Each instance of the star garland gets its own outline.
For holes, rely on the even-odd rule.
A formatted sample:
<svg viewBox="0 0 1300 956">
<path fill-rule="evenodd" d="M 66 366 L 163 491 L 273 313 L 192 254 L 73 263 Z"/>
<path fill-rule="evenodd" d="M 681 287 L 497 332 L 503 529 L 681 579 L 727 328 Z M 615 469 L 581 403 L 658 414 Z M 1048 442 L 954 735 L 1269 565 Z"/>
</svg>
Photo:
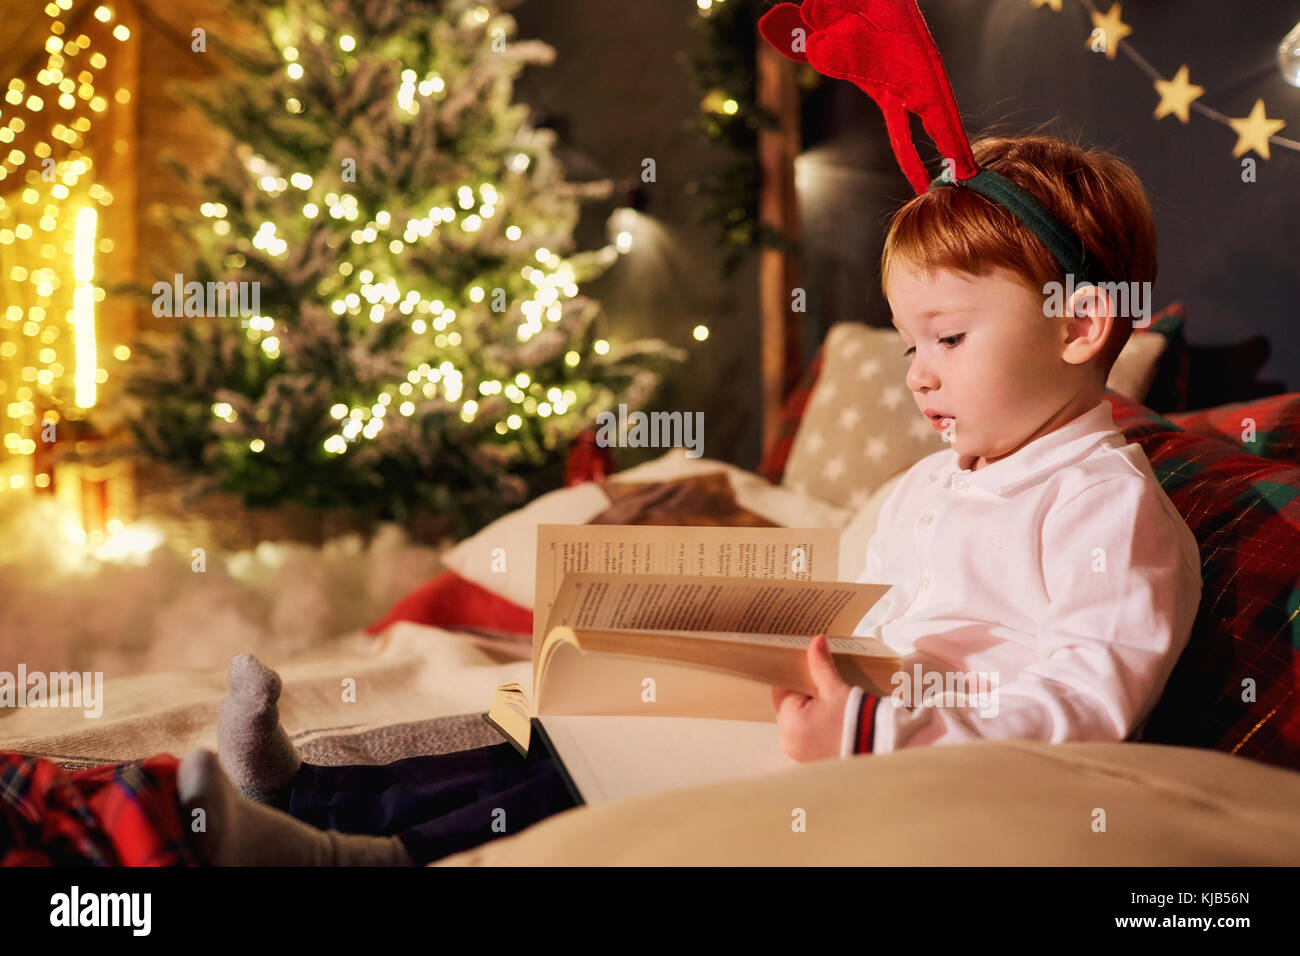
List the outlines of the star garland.
<svg viewBox="0 0 1300 956">
<path fill-rule="evenodd" d="M 1285 121 L 1268 117 L 1263 98 L 1257 98 L 1250 113 L 1244 117 L 1230 117 L 1198 101 L 1205 91 L 1203 87 L 1190 82 L 1188 65 L 1183 63 L 1171 79 L 1167 79 L 1140 54 L 1127 39 L 1134 33 L 1132 27 L 1123 21 L 1121 4 L 1115 1 L 1103 15 L 1090 0 L 1079 0 L 1090 13 L 1093 28 L 1084 46 L 1094 50 L 1100 32 L 1105 56 L 1112 61 L 1121 49 L 1151 79 L 1160 99 L 1152 115 L 1156 121 L 1173 114 L 1184 124 L 1189 123 L 1191 111 L 1232 129 L 1237 135 L 1232 154 L 1235 159 L 1252 150 L 1266 160 L 1270 159 L 1270 144 L 1300 152 L 1300 142 L 1276 135 L 1286 126 Z M 1062 12 L 1062 0 L 1030 0 L 1035 8 L 1048 7 L 1055 12 Z"/>
</svg>

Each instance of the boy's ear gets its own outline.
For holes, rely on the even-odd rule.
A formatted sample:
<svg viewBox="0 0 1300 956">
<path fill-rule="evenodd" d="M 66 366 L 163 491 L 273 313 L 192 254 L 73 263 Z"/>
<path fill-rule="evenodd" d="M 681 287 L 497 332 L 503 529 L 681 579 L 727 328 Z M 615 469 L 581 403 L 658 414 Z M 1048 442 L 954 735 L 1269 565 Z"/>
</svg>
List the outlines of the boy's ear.
<svg viewBox="0 0 1300 956">
<path fill-rule="evenodd" d="M 1114 303 L 1105 290 L 1091 284 L 1077 288 L 1067 304 L 1067 314 L 1070 331 L 1070 338 L 1066 345 L 1065 360 L 1079 365 L 1102 351 L 1109 337 L 1114 321 Z"/>
</svg>

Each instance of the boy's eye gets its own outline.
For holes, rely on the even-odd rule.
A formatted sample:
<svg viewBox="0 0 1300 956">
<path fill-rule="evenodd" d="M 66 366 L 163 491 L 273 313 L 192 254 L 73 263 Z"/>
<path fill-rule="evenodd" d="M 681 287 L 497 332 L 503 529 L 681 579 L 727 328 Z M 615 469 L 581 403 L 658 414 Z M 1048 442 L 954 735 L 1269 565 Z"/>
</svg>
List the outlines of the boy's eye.
<svg viewBox="0 0 1300 956">
<path fill-rule="evenodd" d="M 953 348 L 963 340 L 966 333 L 960 333 L 948 337 L 940 338 L 938 341 L 945 344 L 950 344 L 949 347 Z M 903 357 L 910 357 L 915 350 L 914 347 L 908 349 L 903 353 Z"/>
</svg>

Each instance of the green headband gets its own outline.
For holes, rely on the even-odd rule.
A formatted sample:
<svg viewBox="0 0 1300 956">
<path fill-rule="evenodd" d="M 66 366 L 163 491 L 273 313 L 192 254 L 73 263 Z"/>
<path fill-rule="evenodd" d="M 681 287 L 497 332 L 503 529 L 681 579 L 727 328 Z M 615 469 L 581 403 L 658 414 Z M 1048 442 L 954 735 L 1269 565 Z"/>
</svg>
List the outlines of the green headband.
<svg viewBox="0 0 1300 956">
<path fill-rule="evenodd" d="M 1088 284 L 1096 284 L 1100 279 L 1097 268 L 1090 262 L 1083 244 L 1076 235 L 1043 207 L 1041 203 L 1025 190 L 989 168 L 981 168 L 973 177 L 962 179 L 946 178 L 947 173 L 935 178 L 930 185 L 931 189 L 940 186 L 957 186 L 971 189 L 1009 211 L 1028 227 L 1047 247 L 1067 275 L 1074 275 L 1076 287 Z"/>
</svg>

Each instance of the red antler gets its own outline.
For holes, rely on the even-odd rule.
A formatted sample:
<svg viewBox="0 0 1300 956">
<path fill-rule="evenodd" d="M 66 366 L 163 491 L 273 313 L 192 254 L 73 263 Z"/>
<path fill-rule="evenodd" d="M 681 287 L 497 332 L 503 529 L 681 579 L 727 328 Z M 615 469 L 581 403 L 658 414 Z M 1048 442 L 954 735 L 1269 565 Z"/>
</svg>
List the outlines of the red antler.
<svg viewBox="0 0 1300 956">
<path fill-rule="evenodd" d="M 850 80 L 875 100 L 883 112 L 894 154 L 917 194 L 927 191 L 931 182 L 910 135 L 907 113 L 917 114 L 929 136 L 945 157 L 952 160 L 955 179 L 969 179 L 978 171 L 941 58 L 915 0 L 804 0 L 803 4 L 781 3 L 759 19 L 759 30 L 768 43 L 790 59 L 807 63 L 823 75 Z"/>
</svg>

